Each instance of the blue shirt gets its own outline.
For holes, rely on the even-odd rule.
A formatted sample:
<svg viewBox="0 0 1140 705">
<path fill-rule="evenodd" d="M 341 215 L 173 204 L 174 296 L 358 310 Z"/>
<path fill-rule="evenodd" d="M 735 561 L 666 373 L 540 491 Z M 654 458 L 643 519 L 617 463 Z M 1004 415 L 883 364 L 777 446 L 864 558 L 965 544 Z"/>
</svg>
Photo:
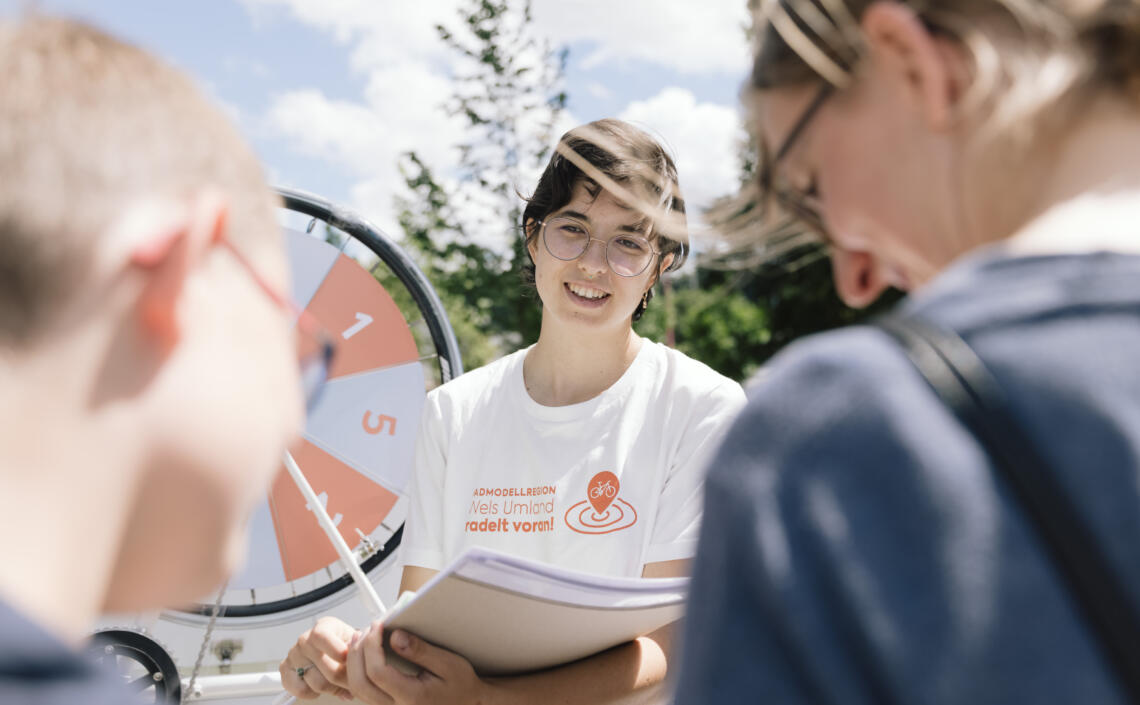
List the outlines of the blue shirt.
<svg viewBox="0 0 1140 705">
<path fill-rule="evenodd" d="M 0 600 L 0 705 L 137 705 L 139 700 L 126 691 L 113 677 L 96 666 L 93 658 L 77 652 Z"/>
<path fill-rule="evenodd" d="M 776 357 L 763 379 L 749 389 L 750 401 L 711 465 L 676 701 L 690 703 L 1119 703 L 1123 697 L 1033 531 L 1001 482 L 982 448 L 939 401 L 893 341 L 875 328 L 857 327 L 809 338 Z M 961 261 L 904 306 L 958 333 L 974 347 L 1009 396 L 1013 415 L 1059 472 L 1062 482 L 1139 605 L 1140 588 L 1140 257 L 1108 253 L 1014 258 L 991 252 Z"/>
</svg>

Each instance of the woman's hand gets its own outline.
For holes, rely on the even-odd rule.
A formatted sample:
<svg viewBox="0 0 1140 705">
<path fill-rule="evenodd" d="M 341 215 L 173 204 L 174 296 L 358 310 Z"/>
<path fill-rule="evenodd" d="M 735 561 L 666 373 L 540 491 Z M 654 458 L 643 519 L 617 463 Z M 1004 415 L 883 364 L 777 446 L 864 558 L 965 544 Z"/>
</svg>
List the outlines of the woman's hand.
<svg viewBox="0 0 1140 705">
<path fill-rule="evenodd" d="M 353 696 L 371 705 L 417 705 L 427 703 L 447 705 L 458 705 L 462 703 L 485 703 L 488 687 L 476 674 L 470 663 L 460 655 L 429 644 L 423 640 L 402 630 L 397 630 L 390 635 L 389 642 L 394 652 L 422 669 L 418 675 L 407 675 L 386 661 L 382 643 L 384 626 L 376 621 L 350 645 L 347 658 L 347 682 Z"/>
<path fill-rule="evenodd" d="M 311 629 L 302 634 L 279 666 L 283 688 L 300 699 L 314 699 L 323 693 L 336 695 L 346 700 L 350 700 L 345 662 L 349 644 L 357 634 L 356 629 L 333 617 L 321 617 Z M 303 669 L 303 676 L 298 672 Z"/>
</svg>

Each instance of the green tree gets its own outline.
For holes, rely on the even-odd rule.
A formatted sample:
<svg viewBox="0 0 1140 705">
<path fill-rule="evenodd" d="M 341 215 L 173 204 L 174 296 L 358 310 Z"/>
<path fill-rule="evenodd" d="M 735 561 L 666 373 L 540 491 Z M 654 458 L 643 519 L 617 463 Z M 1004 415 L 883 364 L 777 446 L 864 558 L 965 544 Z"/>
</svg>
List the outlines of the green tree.
<svg viewBox="0 0 1140 705">
<path fill-rule="evenodd" d="M 736 271 L 698 266 L 692 275 L 673 280 L 673 292 L 654 300 L 644 317 L 635 326 L 640 334 L 661 342 L 668 340 L 668 320 L 673 320 L 673 340 L 677 348 L 729 377 L 743 381 L 788 344 L 807 335 L 861 322 L 882 312 L 900 298 L 899 292 L 890 292 L 868 309 L 858 310 L 845 306 L 835 292 L 829 260 L 820 252 L 800 252 L 753 269 Z"/>
<path fill-rule="evenodd" d="M 456 77 L 456 93 L 448 109 L 467 120 L 467 138 L 460 146 L 460 174 L 463 186 L 459 192 L 465 214 L 483 212 L 483 216 L 469 215 L 476 222 L 466 224 L 470 235 L 472 226 L 492 235 L 505 233 L 510 252 L 502 262 L 507 266 L 494 295 L 490 321 L 512 348 L 537 338 L 542 314 L 536 297 L 522 286 L 522 267 L 528 260 L 519 226 L 523 208 L 518 193 L 534 181 L 547 161 L 558 122 L 568 99 L 563 86 L 567 49 L 553 47 L 535 32 L 531 0 L 472 0 L 460 11 L 462 31 L 453 31 L 442 25 L 437 27 L 440 37 L 463 63 Z M 487 204 L 476 208 L 476 201 Z"/>
<path fill-rule="evenodd" d="M 656 300 L 636 326 L 639 334 L 658 341 L 666 341 L 670 318 L 673 318 L 673 343 L 678 350 L 703 362 L 723 374 L 738 380 L 748 377 L 762 361 L 771 333 L 766 311 L 729 285 L 703 289 L 690 285 L 685 285 Z"/>
<path fill-rule="evenodd" d="M 538 336 L 541 311 L 535 296 L 522 285 L 521 270 L 527 259 L 519 227 L 522 208 L 518 192 L 534 181 L 546 160 L 568 98 L 562 86 L 567 53 L 535 35 L 529 0 L 468 0 L 460 9 L 455 28 L 437 27 L 440 38 L 456 58 L 455 91 L 446 108 L 466 124 L 457 178 L 442 178 L 414 152 L 403 156 L 400 166 L 409 194 L 396 202 L 409 249 L 436 287 L 456 331 L 467 368 L 475 368 Z M 844 307 L 834 292 L 828 259 L 809 246 L 745 271 L 728 271 L 695 257 L 687 275 L 674 276 L 635 328 L 644 336 L 671 344 L 729 376 L 743 380 L 788 343 L 804 335 L 864 320 L 897 299 L 896 293 L 865 312 Z M 741 184 L 754 179 L 756 144 L 747 142 L 739 149 Z"/>
<path fill-rule="evenodd" d="M 405 235 L 406 244 L 425 272 L 440 298 L 456 335 L 466 369 L 472 369 L 494 360 L 501 354 L 501 341 L 493 332 L 492 315 L 499 283 L 507 271 L 500 256 L 492 250 L 478 246 L 467 239 L 461 220 L 454 211 L 447 193 L 437 181 L 431 169 L 412 153 L 405 156 L 400 165 L 410 196 L 397 198 L 399 224 Z"/>
<path fill-rule="evenodd" d="M 442 179 L 414 152 L 405 155 L 399 164 L 410 195 L 396 199 L 398 217 L 411 251 L 441 296 L 457 335 L 467 368 L 477 367 L 537 336 L 542 314 L 536 298 L 523 286 L 521 271 L 527 258 L 518 226 L 522 208 L 518 191 L 537 176 L 549 155 L 555 127 L 566 105 L 566 93 L 561 89 L 567 52 L 554 49 L 534 32 L 530 0 L 471 0 L 460 9 L 458 28 L 436 27 L 440 37 L 456 56 L 455 93 L 446 108 L 466 123 L 465 139 L 457 146 L 460 154 L 458 179 Z"/>
</svg>

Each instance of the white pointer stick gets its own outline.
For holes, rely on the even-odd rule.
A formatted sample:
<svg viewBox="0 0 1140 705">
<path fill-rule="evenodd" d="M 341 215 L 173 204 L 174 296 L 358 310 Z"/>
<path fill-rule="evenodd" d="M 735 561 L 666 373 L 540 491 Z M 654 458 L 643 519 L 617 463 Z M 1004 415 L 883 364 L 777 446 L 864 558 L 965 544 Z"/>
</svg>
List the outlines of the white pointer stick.
<svg viewBox="0 0 1140 705">
<path fill-rule="evenodd" d="M 361 598 L 372 617 L 377 619 L 383 616 L 386 610 L 371 582 L 363 572 L 321 502 L 289 452 L 285 452 L 285 466 L 293 480 L 313 511 L 321 527 L 338 553 L 342 563 L 355 582 Z M 273 705 L 287 705 L 296 699 L 285 693 L 275 701 Z"/>
<path fill-rule="evenodd" d="M 387 611 L 375 590 L 373 585 L 364 573 L 321 502 L 289 452 L 286 451 L 284 459 L 287 470 L 316 516 L 318 522 L 337 552 L 342 563 L 355 582 L 364 605 L 373 618 L 381 618 Z"/>
</svg>

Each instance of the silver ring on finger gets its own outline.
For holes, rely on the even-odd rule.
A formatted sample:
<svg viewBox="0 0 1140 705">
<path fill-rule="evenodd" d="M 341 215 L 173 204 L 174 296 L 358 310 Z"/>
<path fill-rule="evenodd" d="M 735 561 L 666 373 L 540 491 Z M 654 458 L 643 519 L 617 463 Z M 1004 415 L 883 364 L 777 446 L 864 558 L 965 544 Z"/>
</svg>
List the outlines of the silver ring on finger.
<svg viewBox="0 0 1140 705">
<path fill-rule="evenodd" d="M 311 663 L 303 667 L 298 667 L 294 670 L 299 678 L 303 679 L 305 675 L 309 670 L 313 668 L 315 664 Z"/>
</svg>

